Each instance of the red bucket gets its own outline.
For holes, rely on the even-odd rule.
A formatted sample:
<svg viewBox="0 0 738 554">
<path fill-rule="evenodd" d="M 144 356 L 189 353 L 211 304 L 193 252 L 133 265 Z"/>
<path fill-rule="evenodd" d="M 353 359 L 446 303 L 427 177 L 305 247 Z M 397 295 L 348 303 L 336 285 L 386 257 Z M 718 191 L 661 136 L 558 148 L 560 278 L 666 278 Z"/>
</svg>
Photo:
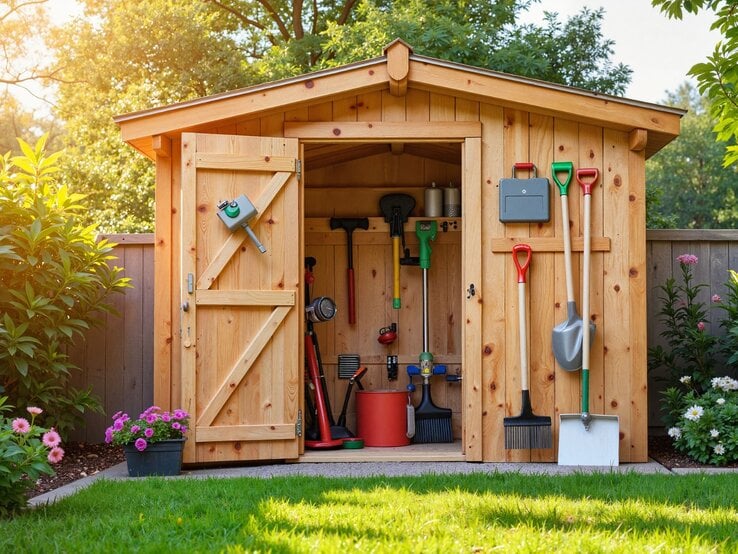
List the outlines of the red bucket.
<svg viewBox="0 0 738 554">
<path fill-rule="evenodd" d="M 387 390 L 378 390 L 374 391 L 356 391 L 357 435 L 363 438 L 366 446 L 392 447 L 409 445 L 411 441 L 407 436 L 407 409 L 408 395 L 407 391 Z"/>
</svg>

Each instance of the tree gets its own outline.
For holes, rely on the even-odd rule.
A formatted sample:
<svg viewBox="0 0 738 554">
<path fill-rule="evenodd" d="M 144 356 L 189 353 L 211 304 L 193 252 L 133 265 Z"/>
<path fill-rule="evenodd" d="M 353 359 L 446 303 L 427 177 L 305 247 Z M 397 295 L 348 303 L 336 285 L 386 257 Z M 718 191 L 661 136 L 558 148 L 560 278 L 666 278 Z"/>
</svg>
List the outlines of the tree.
<svg viewBox="0 0 738 554">
<path fill-rule="evenodd" d="M 411 43 L 418 53 L 615 94 L 622 93 L 631 75 L 627 66 L 609 64 L 612 42 L 603 39 L 600 29 L 603 11 L 584 10 L 565 24 L 549 13 L 542 27 L 515 27 L 516 17 L 532 0 L 436 0 L 347 0 L 343 2 L 290 0 L 85 0 L 86 16 L 58 32 L 53 39 L 67 84 L 62 85 L 58 110 L 68 129 L 68 158 L 65 174 L 90 197 L 90 216 L 107 231 L 149 231 L 153 222 L 153 173 L 151 165 L 121 142 L 112 115 L 171 103 L 321 69 L 380 55 L 382 47 L 398 36 Z"/>
<path fill-rule="evenodd" d="M 700 93 L 705 94 L 711 101 L 710 111 L 716 122 L 714 128 L 717 140 L 722 142 L 725 147 L 724 163 L 726 167 L 738 163 L 738 146 L 735 140 L 738 136 L 738 31 L 738 6 L 734 0 L 652 0 L 652 5 L 657 7 L 670 18 L 682 19 L 684 12 L 696 14 L 701 10 L 709 10 L 715 12 L 715 20 L 711 27 L 722 33 L 723 39 L 716 44 L 712 55 L 708 56 L 707 61 L 694 65 L 688 73 L 696 77 Z"/>
<path fill-rule="evenodd" d="M 716 141 L 713 129 L 715 122 L 711 109 L 710 99 L 699 95 L 692 85 L 685 83 L 667 97 L 666 103 L 690 110 L 682 120 L 680 136 L 651 158 L 646 165 L 647 191 L 660 196 L 660 205 L 648 204 L 649 227 L 708 228 L 738 228 L 738 195 L 736 189 L 737 173 L 735 167 L 722 168 L 722 158 L 727 144 L 721 140 Z"/>
</svg>

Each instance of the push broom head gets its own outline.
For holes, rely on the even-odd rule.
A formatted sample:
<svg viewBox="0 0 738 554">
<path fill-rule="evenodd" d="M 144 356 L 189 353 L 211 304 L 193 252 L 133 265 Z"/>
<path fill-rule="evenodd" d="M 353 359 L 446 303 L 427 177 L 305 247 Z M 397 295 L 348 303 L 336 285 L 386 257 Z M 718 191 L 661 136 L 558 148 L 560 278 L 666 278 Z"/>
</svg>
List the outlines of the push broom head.
<svg viewBox="0 0 738 554">
<path fill-rule="evenodd" d="M 520 416 L 504 418 L 505 444 L 505 449 L 543 449 L 552 447 L 551 418 L 546 416 L 537 416 L 532 411 L 530 400 L 529 391 L 522 390 L 522 408 Z"/>
<path fill-rule="evenodd" d="M 448 443 L 453 442 L 452 421 L 452 409 L 439 407 L 434 404 L 430 395 L 430 384 L 424 382 L 422 386 L 423 393 L 420 404 L 415 410 L 415 434 L 413 440 L 415 444 L 428 443 Z"/>
</svg>

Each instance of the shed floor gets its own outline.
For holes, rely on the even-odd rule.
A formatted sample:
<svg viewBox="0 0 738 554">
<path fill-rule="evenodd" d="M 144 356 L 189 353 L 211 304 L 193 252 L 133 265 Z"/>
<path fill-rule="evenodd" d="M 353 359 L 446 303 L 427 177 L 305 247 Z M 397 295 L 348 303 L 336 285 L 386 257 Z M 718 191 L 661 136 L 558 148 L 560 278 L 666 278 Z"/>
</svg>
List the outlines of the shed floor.
<svg viewBox="0 0 738 554">
<path fill-rule="evenodd" d="M 451 443 L 413 444 L 407 446 L 397 447 L 366 447 L 359 449 L 313 450 L 308 450 L 299 458 L 299 462 L 313 463 L 344 462 L 430 462 L 462 462 L 466 459 L 462 452 L 461 441 L 459 440 Z"/>
</svg>

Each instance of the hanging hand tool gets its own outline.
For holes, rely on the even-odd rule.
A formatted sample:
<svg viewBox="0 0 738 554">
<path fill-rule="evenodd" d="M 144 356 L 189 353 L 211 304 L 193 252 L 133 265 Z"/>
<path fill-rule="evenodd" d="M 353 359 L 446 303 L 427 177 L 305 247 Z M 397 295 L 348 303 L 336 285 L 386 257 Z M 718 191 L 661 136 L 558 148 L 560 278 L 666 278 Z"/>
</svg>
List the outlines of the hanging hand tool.
<svg viewBox="0 0 738 554">
<path fill-rule="evenodd" d="M 347 232 L 348 260 L 347 278 L 348 286 L 348 301 L 349 299 L 348 312 L 349 324 L 353 325 L 356 321 L 355 304 L 355 283 L 353 265 L 353 251 L 352 236 L 355 229 L 362 229 L 367 230 L 369 225 L 368 218 L 338 218 L 332 217 L 330 220 L 330 227 L 332 230 L 339 229 L 343 229 Z"/>
<path fill-rule="evenodd" d="M 561 201 L 565 269 L 567 300 L 567 319 L 556 326 L 552 332 L 552 346 L 555 359 L 565 371 L 578 371 L 582 366 L 582 352 L 583 322 L 577 311 L 574 293 L 568 203 L 568 189 L 573 173 L 573 162 L 553 162 L 552 167 L 552 177 L 559 189 Z M 594 324 L 590 323 L 591 338 L 593 337 L 595 328 Z M 560 181 L 559 174 L 564 175 L 564 182 Z"/>
<path fill-rule="evenodd" d="M 513 417 L 505 417 L 503 421 L 505 433 L 505 449 L 534 449 L 551 448 L 551 417 L 535 415 L 532 409 L 529 390 L 529 377 L 527 339 L 526 275 L 532 256 L 531 247 L 527 244 L 516 244 L 512 250 L 513 260 L 517 270 L 518 280 L 519 336 L 520 367 L 521 377 L 521 410 L 520 415 Z M 523 252 L 526 257 L 521 266 L 518 256 Z"/>
<path fill-rule="evenodd" d="M 393 309 L 401 309 L 400 288 L 400 244 L 401 238 L 404 242 L 404 225 L 415 206 L 415 198 L 406 194 L 390 194 L 383 196 L 380 200 L 380 209 L 385 219 L 390 225 L 390 235 L 392 239 L 393 253 Z"/>
</svg>

